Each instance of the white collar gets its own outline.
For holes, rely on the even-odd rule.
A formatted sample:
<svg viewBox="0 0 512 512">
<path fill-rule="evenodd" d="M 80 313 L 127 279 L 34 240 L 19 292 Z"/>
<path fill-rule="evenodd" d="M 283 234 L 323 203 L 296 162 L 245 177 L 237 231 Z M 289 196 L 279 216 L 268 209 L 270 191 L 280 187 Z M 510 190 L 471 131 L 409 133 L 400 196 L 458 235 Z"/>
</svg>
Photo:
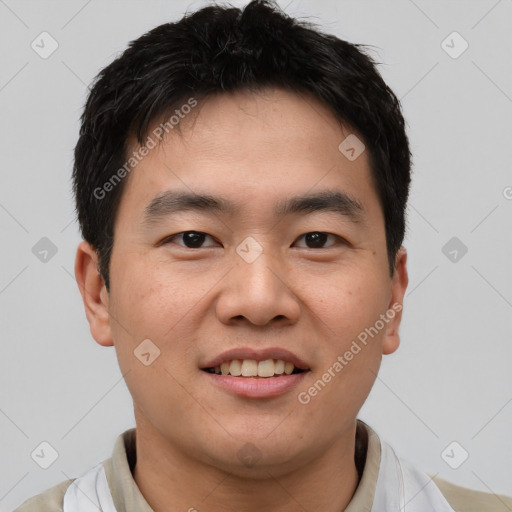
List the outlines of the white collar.
<svg viewBox="0 0 512 512">
<path fill-rule="evenodd" d="M 404 461 L 398 458 L 392 448 L 386 443 L 381 440 L 381 457 L 374 499 L 371 512 L 423 512 L 427 511 L 444 512 L 455 512 L 446 500 L 439 489 L 428 475 L 417 470 Z"/>
<path fill-rule="evenodd" d="M 380 441 L 381 449 L 381 457 L 373 504 L 370 512 L 423 512 L 427 511 L 446 512 L 455 512 L 451 507 L 430 477 L 412 467 L 406 462 L 398 458 L 393 450 L 387 443 Z M 100 463 L 82 476 L 76 479 L 68 488 L 64 496 L 63 507 L 63 512 L 117 512 L 108 483 L 104 466 Z"/>
</svg>

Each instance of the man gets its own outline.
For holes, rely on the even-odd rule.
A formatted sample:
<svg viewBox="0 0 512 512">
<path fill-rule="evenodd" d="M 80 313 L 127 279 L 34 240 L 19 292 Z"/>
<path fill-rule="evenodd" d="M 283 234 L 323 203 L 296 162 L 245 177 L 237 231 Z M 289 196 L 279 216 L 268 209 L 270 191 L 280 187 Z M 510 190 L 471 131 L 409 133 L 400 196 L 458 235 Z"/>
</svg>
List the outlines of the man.
<svg viewBox="0 0 512 512">
<path fill-rule="evenodd" d="M 119 436 L 112 458 L 24 503 L 17 511 L 218 511 L 237 510 L 382 512 L 387 511 L 432 512 L 512 509 L 512 500 L 467 490 L 431 478 L 403 462 L 357 415 L 375 381 L 383 355 L 397 351 L 403 299 L 408 282 L 403 236 L 410 175 L 410 153 L 399 103 L 362 49 L 287 17 L 271 4 L 256 0 L 243 9 L 207 7 L 173 24 L 162 25 L 141 37 L 99 75 L 87 101 L 75 155 L 74 180 L 78 217 L 84 239 L 77 251 L 75 271 L 93 337 L 102 346 L 114 346 L 134 404 L 136 427 Z"/>
</svg>

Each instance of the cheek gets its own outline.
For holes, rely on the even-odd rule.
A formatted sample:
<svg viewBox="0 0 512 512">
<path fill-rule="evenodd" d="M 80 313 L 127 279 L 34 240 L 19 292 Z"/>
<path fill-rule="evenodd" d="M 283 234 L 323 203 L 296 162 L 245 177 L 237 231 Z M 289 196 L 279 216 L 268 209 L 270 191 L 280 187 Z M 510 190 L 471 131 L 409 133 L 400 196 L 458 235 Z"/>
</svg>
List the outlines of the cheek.
<svg viewBox="0 0 512 512">
<path fill-rule="evenodd" d="M 303 291 L 302 295 L 307 306 L 318 318 L 330 332 L 330 337 L 340 341 L 336 347 L 340 349 L 348 342 L 355 338 L 363 331 L 374 324 L 381 314 L 385 312 L 388 305 L 390 290 L 390 282 L 383 278 L 382 273 L 374 271 L 370 268 L 362 269 L 351 268 L 343 272 L 333 272 L 328 276 L 320 278 L 311 278 L 305 287 L 301 287 Z"/>
<path fill-rule="evenodd" d="M 111 300 L 110 305 L 112 331 L 119 364 L 123 373 L 129 371 L 132 381 L 140 379 L 142 385 L 173 387 L 173 381 L 167 371 L 172 373 L 182 383 L 190 379 L 190 364 L 195 364 L 193 351 L 202 320 L 207 317 L 205 309 L 208 305 L 208 293 L 218 280 L 218 272 L 192 272 L 167 262 L 155 262 L 134 257 L 129 261 L 117 261 L 116 274 L 112 276 Z M 157 347 L 154 351 L 159 354 L 153 365 L 157 373 L 148 372 L 136 355 L 140 344 L 148 338 Z"/>
<path fill-rule="evenodd" d="M 171 265 L 150 261 L 140 258 L 135 258 L 129 262 L 118 262 L 116 273 L 112 275 L 112 286 L 111 295 L 113 299 L 111 305 L 112 312 L 126 328 L 132 338 L 142 338 L 152 337 L 156 340 L 165 340 L 173 328 L 200 299 L 204 293 L 203 287 L 197 278 L 191 278 Z"/>
<path fill-rule="evenodd" d="M 165 282 L 160 281 L 154 274 L 143 272 L 144 279 L 133 278 L 125 281 L 126 285 L 113 287 L 111 296 L 112 324 L 113 335 L 119 366 L 135 403 L 149 415 L 167 417 L 167 410 L 161 403 L 172 404 L 175 414 L 185 414 L 190 398 L 184 390 L 188 387 L 191 377 L 189 356 L 191 339 L 189 325 L 184 319 L 195 301 L 186 290 L 182 291 Z M 131 269 L 128 275 L 133 276 L 140 275 L 140 269 Z"/>
<path fill-rule="evenodd" d="M 379 369 L 382 358 L 382 341 L 386 329 L 371 330 L 387 308 L 387 290 L 385 281 L 368 273 L 364 283 L 360 280 L 347 278 L 336 281 L 332 279 L 322 293 L 310 294 L 310 306 L 314 317 L 319 344 L 322 348 L 314 376 L 307 388 L 302 389 L 301 404 L 307 403 L 306 407 L 311 416 L 320 418 L 335 425 L 347 418 L 355 417 L 370 392 Z"/>
</svg>

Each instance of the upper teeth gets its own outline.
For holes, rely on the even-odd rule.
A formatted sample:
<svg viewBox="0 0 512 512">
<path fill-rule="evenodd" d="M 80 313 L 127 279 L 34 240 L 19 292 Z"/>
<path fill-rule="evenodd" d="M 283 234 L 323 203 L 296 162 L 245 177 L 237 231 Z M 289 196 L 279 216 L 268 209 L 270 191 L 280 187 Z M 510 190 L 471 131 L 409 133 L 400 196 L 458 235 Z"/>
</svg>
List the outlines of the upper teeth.
<svg viewBox="0 0 512 512">
<path fill-rule="evenodd" d="M 223 375 L 227 375 L 249 377 L 271 377 L 275 375 L 280 375 L 284 373 L 288 375 L 292 374 L 294 367 L 293 363 L 280 360 L 276 360 L 270 359 L 258 362 L 254 360 L 245 359 L 243 360 L 234 360 L 222 363 L 220 366 L 215 367 L 215 373 L 220 373 Z"/>
</svg>

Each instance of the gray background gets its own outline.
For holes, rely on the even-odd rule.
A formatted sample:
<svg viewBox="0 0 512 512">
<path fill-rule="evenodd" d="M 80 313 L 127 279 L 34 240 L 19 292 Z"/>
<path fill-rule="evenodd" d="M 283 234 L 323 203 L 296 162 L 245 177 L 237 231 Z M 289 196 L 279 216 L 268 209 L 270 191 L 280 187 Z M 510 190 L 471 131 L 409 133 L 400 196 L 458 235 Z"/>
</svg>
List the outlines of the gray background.
<svg viewBox="0 0 512 512">
<path fill-rule="evenodd" d="M 512 1 L 351 0 L 331 1 L 292 0 L 279 3 L 291 14 L 307 17 L 348 41 L 374 45 L 381 72 L 402 101 L 408 125 L 415 166 L 408 216 L 409 288 L 406 296 L 401 348 L 397 354 L 385 358 L 379 378 L 361 415 L 402 457 L 453 482 L 481 490 L 512 495 L 512 345 L 511 341 L 512 275 L 512 127 Z M 1 257 L 0 298 L 2 349 L 0 361 L 0 511 L 10 510 L 24 499 L 63 480 L 78 475 L 110 455 L 116 435 L 134 425 L 131 400 L 118 369 L 113 348 L 101 348 L 91 338 L 73 272 L 74 253 L 80 238 L 74 219 L 70 183 L 73 147 L 77 137 L 78 119 L 92 78 L 136 37 L 159 24 L 179 18 L 186 9 L 195 10 L 206 2 L 174 1 L 40 1 L 0 0 L 0 41 L 1 177 L 0 200 Z M 36 464 L 30 454 L 43 441 L 49 442 L 60 456 L 46 471 Z M 58 42 L 58 50 L 43 60 L 30 45 L 45 30 Z M 44 236 L 58 248 L 54 255 L 33 254 L 32 248 Z M 450 467 L 461 462 L 465 449 L 470 456 L 457 470 Z M 469 48 L 455 59 L 464 44 L 454 31 L 467 41 Z M 447 455 L 442 452 L 453 441 L 460 443 Z M 442 248 L 454 236 L 459 247 Z M 461 243 L 469 250 L 462 257 Z"/>
</svg>

